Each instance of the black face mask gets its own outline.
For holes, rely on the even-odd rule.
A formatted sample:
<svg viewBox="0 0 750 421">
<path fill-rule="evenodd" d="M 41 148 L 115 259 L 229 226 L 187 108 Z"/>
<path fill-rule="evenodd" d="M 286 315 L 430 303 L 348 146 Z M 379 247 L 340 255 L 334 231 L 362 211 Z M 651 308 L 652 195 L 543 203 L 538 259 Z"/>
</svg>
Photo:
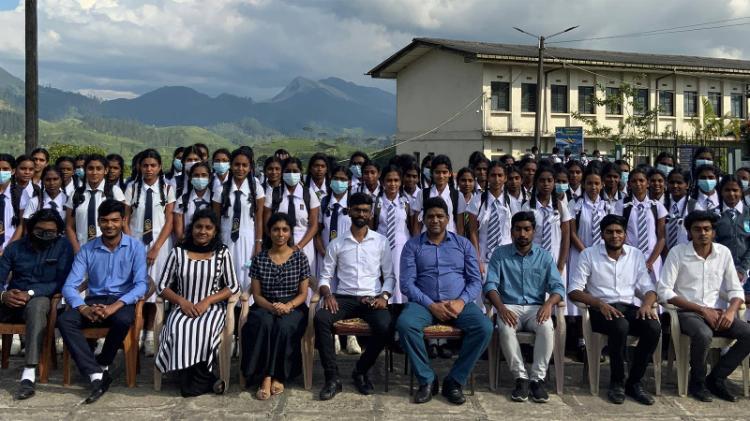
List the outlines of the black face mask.
<svg viewBox="0 0 750 421">
<path fill-rule="evenodd" d="M 49 248 L 57 239 L 59 236 L 56 231 L 41 231 L 39 232 L 32 232 L 30 239 L 33 247 L 41 250 Z"/>
</svg>

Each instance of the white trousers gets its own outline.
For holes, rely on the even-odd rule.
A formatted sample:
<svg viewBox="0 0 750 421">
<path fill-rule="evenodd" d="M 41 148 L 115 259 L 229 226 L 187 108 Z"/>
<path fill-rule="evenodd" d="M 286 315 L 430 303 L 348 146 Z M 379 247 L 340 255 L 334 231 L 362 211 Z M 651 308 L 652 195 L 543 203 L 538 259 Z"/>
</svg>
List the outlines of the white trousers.
<svg viewBox="0 0 750 421">
<path fill-rule="evenodd" d="M 554 329 L 551 318 L 539 325 L 536 318 L 540 305 L 505 305 L 510 310 L 517 315 L 518 321 L 515 327 L 508 326 L 498 317 L 498 332 L 502 351 L 507 362 L 514 379 L 522 378 L 534 381 L 545 379 L 549 361 L 553 352 L 554 342 Z M 519 342 L 516 335 L 517 331 L 531 332 L 536 335 L 534 344 L 533 359 L 530 377 L 527 373 Z"/>
</svg>

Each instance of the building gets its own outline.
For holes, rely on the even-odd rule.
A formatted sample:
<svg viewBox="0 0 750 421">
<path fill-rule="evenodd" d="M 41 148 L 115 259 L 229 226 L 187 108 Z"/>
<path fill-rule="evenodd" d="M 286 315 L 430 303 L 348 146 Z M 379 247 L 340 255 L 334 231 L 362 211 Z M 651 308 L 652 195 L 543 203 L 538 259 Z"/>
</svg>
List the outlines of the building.
<svg viewBox="0 0 750 421">
<path fill-rule="evenodd" d="M 418 138 L 397 146 L 397 153 L 414 153 L 420 156 L 430 153 L 445 153 L 460 162 L 466 162 L 471 151 L 483 150 L 489 158 L 511 153 L 517 157 L 530 150 L 533 143 L 535 123 L 538 50 L 536 46 L 486 43 L 416 37 L 412 42 L 368 72 L 374 78 L 397 79 L 397 141 Z M 747 91 L 750 81 L 750 61 L 670 55 L 662 55 L 547 47 L 544 59 L 545 69 L 542 122 L 542 151 L 549 151 L 554 144 L 555 127 L 584 126 L 572 113 L 576 111 L 587 118 L 595 118 L 598 124 L 618 130 L 619 124 L 640 109 L 661 110 L 653 125 L 652 132 L 690 135 L 695 131 L 692 122 L 703 118 L 705 110 L 702 99 L 706 98 L 718 114 L 740 119 L 747 119 Z M 596 105 L 592 101 L 592 95 L 620 95 L 619 87 L 624 83 L 636 89 L 631 102 L 641 105 L 634 107 L 626 102 L 619 106 Z M 612 155 L 615 146 L 612 142 L 587 136 L 584 149 L 590 154 L 595 148 Z"/>
</svg>

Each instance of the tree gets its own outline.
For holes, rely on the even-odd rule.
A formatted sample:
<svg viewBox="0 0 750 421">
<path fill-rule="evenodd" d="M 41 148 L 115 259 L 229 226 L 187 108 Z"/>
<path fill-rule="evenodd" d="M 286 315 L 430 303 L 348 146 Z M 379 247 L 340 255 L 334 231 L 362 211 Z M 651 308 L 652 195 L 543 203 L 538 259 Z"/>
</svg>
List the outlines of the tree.
<svg viewBox="0 0 750 421">
<path fill-rule="evenodd" d="M 75 157 L 79 155 L 89 155 L 94 154 L 107 155 L 107 151 L 101 147 L 92 145 L 75 145 L 58 143 L 54 143 L 48 148 L 47 148 L 50 154 L 50 162 L 54 162 L 58 157 L 65 156 Z"/>
</svg>

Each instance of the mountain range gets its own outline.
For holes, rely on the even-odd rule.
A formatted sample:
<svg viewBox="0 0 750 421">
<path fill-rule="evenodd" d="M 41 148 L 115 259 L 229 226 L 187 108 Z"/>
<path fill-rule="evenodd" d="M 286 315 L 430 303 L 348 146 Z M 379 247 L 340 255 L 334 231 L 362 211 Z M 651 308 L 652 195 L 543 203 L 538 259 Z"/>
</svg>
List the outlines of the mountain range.
<svg viewBox="0 0 750 421">
<path fill-rule="evenodd" d="M 39 86 L 40 119 L 54 121 L 70 118 L 103 118 L 132 121 L 158 127 L 183 126 L 197 126 L 209 129 L 218 128 L 222 131 L 239 131 L 248 136 L 259 135 L 309 136 L 312 132 L 333 137 L 354 133 L 364 136 L 378 137 L 389 136 L 395 132 L 396 114 L 396 96 L 377 88 L 361 86 L 335 77 L 318 80 L 296 77 L 278 95 L 267 101 L 259 101 L 226 93 L 213 97 L 184 86 L 165 86 L 131 99 L 102 100 L 46 86 Z M 24 111 L 24 82 L 0 67 L 0 110 Z"/>
</svg>

